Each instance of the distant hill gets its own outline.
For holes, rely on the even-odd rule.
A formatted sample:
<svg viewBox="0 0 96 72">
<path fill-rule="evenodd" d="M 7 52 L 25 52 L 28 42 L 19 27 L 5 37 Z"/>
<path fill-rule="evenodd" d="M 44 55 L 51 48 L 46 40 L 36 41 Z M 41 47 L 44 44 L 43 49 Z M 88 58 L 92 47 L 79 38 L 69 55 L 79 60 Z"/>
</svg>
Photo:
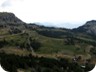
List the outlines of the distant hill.
<svg viewBox="0 0 96 72">
<path fill-rule="evenodd" d="M 84 25 L 79 27 L 75 29 L 73 29 L 73 31 L 78 32 L 86 33 L 91 35 L 95 35 L 96 37 L 96 20 L 90 20 L 92 21 L 87 21 Z"/>
</svg>

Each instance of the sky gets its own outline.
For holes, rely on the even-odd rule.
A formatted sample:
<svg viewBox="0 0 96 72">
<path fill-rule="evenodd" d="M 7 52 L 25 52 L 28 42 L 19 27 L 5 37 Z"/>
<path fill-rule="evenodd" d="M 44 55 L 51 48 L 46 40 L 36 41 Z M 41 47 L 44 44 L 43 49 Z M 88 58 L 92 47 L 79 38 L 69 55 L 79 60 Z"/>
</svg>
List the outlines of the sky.
<svg viewBox="0 0 96 72">
<path fill-rule="evenodd" d="M 23 21 L 27 23 L 34 23 L 34 22 L 45 25 L 46 26 L 54 26 L 59 27 L 74 28 L 82 25 L 86 23 L 86 21 L 92 20 L 96 20 L 96 0 L 0 0 L 0 12 L 11 12 L 15 14 L 15 15 Z"/>
</svg>

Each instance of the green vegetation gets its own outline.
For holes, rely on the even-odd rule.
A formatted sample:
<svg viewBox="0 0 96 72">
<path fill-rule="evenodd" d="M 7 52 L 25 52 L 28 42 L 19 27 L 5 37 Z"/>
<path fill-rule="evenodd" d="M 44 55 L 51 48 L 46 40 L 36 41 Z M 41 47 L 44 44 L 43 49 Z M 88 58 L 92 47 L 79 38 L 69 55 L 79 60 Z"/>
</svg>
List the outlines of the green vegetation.
<svg viewBox="0 0 96 72">
<path fill-rule="evenodd" d="M 87 34 L 89 33 L 82 32 L 77 29 L 72 29 L 74 30 L 62 28 L 49 27 L 41 26 L 34 24 L 27 24 L 16 18 L 14 14 L 8 13 L 10 14 L 2 13 L 0 15 L 0 58 L 2 66 L 7 70 L 10 70 L 10 72 L 17 72 L 21 71 L 30 72 L 73 72 L 81 71 L 79 72 L 85 72 L 89 69 L 90 70 L 92 69 L 94 65 L 93 65 L 96 61 L 96 40 L 95 35 Z M 86 68 L 82 68 L 82 64 L 84 66 L 86 66 Z"/>
<path fill-rule="evenodd" d="M 63 58 L 58 58 L 58 59 L 43 57 L 35 57 L 30 54 L 27 56 L 21 56 L 10 54 L 0 53 L 0 57 L 1 59 L 0 61 L 3 68 L 8 71 L 13 72 L 21 71 L 26 72 L 66 72 L 64 71 L 69 72 L 73 72 L 71 71 L 75 72 L 79 71 L 77 72 L 86 72 L 90 70 L 94 67 L 94 64 L 92 64 L 89 62 L 90 63 L 85 63 L 85 68 L 81 67 L 83 66 L 77 62 L 71 61 L 67 60 L 69 59 Z"/>
</svg>

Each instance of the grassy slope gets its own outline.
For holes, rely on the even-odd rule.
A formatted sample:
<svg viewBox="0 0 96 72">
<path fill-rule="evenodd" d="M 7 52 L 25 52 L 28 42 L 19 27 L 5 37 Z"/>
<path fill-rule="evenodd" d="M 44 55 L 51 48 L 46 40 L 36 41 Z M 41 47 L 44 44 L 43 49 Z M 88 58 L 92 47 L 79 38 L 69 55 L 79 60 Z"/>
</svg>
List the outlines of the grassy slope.
<svg viewBox="0 0 96 72">
<path fill-rule="evenodd" d="M 42 46 L 43 47 L 39 48 L 38 52 L 37 50 L 36 53 L 45 55 L 49 55 L 49 54 L 53 56 L 59 55 L 64 56 L 65 55 L 69 56 L 73 56 L 78 54 L 79 55 L 84 55 L 86 58 L 88 56 L 89 57 L 91 56 L 87 53 L 90 51 L 87 51 L 91 48 L 89 46 L 91 45 L 84 43 L 78 43 L 75 45 L 65 45 L 64 42 L 65 39 L 58 38 L 54 38 L 43 36 L 34 31 L 30 31 L 33 33 L 29 33 L 32 35 L 30 36 L 36 39 L 41 42 Z M 80 48 L 79 51 L 76 51 L 78 47 Z M 86 52 L 84 52 L 85 49 Z M 84 40 L 86 39 L 81 39 Z"/>
<path fill-rule="evenodd" d="M 35 52 L 38 54 L 39 54 L 43 55 L 41 54 L 46 55 L 55 55 L 53 56 L 59 55 L 63 56 L 64 55 L 73 56 L 78 54 L 79 55 L 84 55 L 87 56 L 85 55 L 89 56 L 88 53 L 88 46 L 90 50 L 90 45 L 89 45 L 85 43 L 77 43 L 74 45 L 65 45 L 64 40 L 67 38 L 57 38 L 47 37 L 39 34 L 35 31 L 33 30 L 29 31 L 31 30 L 25 30 L 27 31 L 25 32 L 30 34 L 30 38 L 31 37 L 37 40 L 41 43 L 42 46 Z M 12 35 L 6 35 L 4 38 L 5 39 L 9 42 L 13 43 L 10 41 L 14 40 L 13 41 L 18 43 L 21 44 L 26 41 L 27 41 L 27 37 L 29 36 L 20 34 L 19 34 L 16 34 Z M 9 46 L 5 46 L 3 50 L 8 53 L 12 53 L 10 52 L 17 54 L 18 51 L 18 54 L 22 54 L 23 52 L 24 51 L 26 55 L 26 52 L 29 52 L 28 55 L 30 52 L 25 49 L 25 50 L 22 50 L 18 49 L 15 45 L 14 47 L 14 43 L 13 45 L 12 43 L 13 47 L 9 45 Z M 82 38 L 78 37 L 82 40 L 89 41 L 89 40 L 85 38 Z M 87 52 L 84 52 L 84 49 L 86 51 L 87 49 Z M 4 39 L 2 38 L 0 38 L 0 40 Z M 13 48 L 17 48 L 17 50 L 15 49 L 13 49 Z M 79 48 L 79 50 L 76 49 Z M 9 49 L 6 48 L 8 47 Z M 12 50 L 11 49 L 12 47 Z"/>
<path fill-rule="evenodd" d="M 62 58 L 68 58 L 70 60 L 75 56 L 73 55 L 78 55 L 82 56 L 83 60 L 79 63 L 83 64 L 81 63 L 85 61 L 84 60 L 91 58 L 90 54 L 89 53 L 89 52 L 91 45 L 87 43 L 79 42 L 75 43 L 75 45 L 66 45 L 65 42 L 66 38 L 54 38 L 41 35 L 36 32 L 36 31 L 33 30 L 29 31 L 31 30 L 26 30 L 26 34 L 27 32 L 30 36 L 30 37 L 35 39 L 40 42 L 42 46 L 37 50 L 35 55 L 39 57 L 43 57 L 42 56 L 46 58 L 48 57 L 49 58 L 54 58 L 52 59 L 56 58 L 55 59 L 59 57 Z M 20 44 L 24 43 L 22 42 L 27 42 L 28 35 L 20 33 L 19 34 L 15 34 L 11 35 L 7 33 L 9 32 L 6 30 L 6 33 L 4 33 L 0 34 L 1 36 L 0 40 L 3 40 L 4 39 L 10 43 L 11 43 L 11 45 L 7 45 L 2 48 L 0 48 L 0 51 L 1 53 L 4 52 L 7 54 L 13 54 L 21 56 L 30 56 L 28 55 L 33 53 L 32 52 L 27 50 L 28 49 L 22 49 L 17 47 L 19 46 L 15 46 L 14 43 L 15 42 L 19 43 Z M 75 37 L 84 41 L 88 41 L 86 42 L 90 41 L 94 42 L 94 40 L 86 38 L 87 37 L 82 37 L 79 35 L 80 36 Z M 16 71 L 21 72 L 29 72 L 32 70 L 29 68 L 27 69 L 19 69 Z M 80 48 L 79 49 L 79 50 L 76 49 Z"/>
</svg>

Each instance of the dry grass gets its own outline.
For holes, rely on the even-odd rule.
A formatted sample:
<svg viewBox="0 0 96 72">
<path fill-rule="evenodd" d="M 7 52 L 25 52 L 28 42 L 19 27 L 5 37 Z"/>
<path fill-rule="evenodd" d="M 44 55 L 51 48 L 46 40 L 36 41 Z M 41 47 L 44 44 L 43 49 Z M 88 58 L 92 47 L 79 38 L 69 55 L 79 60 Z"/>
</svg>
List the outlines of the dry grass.
<svg viewBox="0 0 96 72">
<path fill-rule="evenodd" d="M 29 55 L 31 52 L 25 49 L 21 49 L 13 47 L 3 47 L 5 48 L 1 48 L 0 51 L 1 52 L 5 52 L 7 54 L 13 54 L 22 56 Z"/>
</svg>

